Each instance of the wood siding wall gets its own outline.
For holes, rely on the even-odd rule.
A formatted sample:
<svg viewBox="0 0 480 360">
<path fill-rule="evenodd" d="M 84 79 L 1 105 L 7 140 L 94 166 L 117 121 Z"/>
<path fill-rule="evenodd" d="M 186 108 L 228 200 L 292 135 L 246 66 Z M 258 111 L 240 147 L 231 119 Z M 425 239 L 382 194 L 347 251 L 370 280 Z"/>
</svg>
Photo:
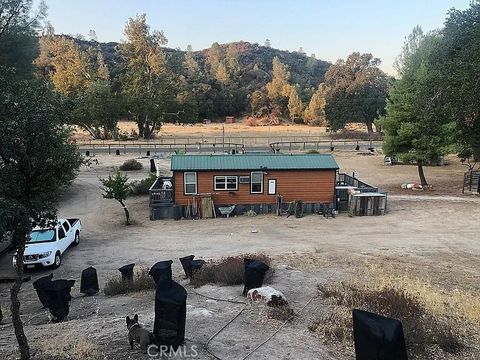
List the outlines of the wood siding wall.
<svg viewBox="0 0 480 360">
<path fill-rule="evenodd" d="M 300 171 L 285 170 L 283 171 L 269 171 L 263 178 L 263 194 L 250 194 L 250 183 L 246 184 L 238 184 L 238 190 L 234 191 L 225 190 L 219 191 L 214 191 L 214 176 L 225 176 L 229 175 L 240 176 L 250 176 L 250 171 L 207 171 L 197 172 L 197 187 L 198 193 L 211 193 L 215 205 L 252 204 L 275 204 L 277 194 L 282 195 L 285 202 L 297 200 L 301 200 L 306 203 L 334 203 L 335 181 L 336 174 L 335 170 L 312 170 Z M 178 205 L 187 205 L 188 201 L 192 200 L 191 195 L 184 195 L 183 172 L 174 172 L 175 203 Z M 272 195 L 268 195 L 268 179 L 276 179 L 276 195 Z"/>
</svg>

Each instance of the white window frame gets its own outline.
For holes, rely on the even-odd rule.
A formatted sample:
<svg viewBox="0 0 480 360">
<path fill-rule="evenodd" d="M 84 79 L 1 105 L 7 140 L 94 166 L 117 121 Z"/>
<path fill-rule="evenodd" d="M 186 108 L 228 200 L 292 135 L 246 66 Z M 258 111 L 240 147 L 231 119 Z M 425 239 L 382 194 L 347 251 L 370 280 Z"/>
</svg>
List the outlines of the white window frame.
<svg viewBox="0 0 480 360">
<path fill-rule="evenodd" d="M 250 175 L 250 193 L 253 194 L 263 194 L 264 190 L 264 176 L 263 171 L 257 171 L 255 172 L 251 172 Z M 262 190 L 253 192 L 253 175 L 256 174 L 260 174 L 261 176 L 261 189 Z"/>
<path fill-rule="evenodd" d="M 198 180 L 197 173 L 195 172 L 184 172 L 184 194 L 187 195 L 193 195 L 197 194 L 198 190 Z M 190 184 L 195 184 L 195 192 L 187 192 L 187 185 L 192 185 Z M 192 173 L 195 177 L 195 182 L 188 182 L 187 184 L 187 175 L 191 175 Z"/>
<path fill-rule="evenodd" d="M 234 191 L 238 190 L 238 176 L 230 175 L 225 176 L 221 175 L 222 176 L 214 176 L 214 190 L 217 191 Z M 236 185 L 234 189 L 231 189 L 227 188 L 227 179 L 229 178 L 235 178 L 235 185 Z M 218 188 L 217 185 L 217 179 L 219 178 L 223 178 L 224 180 L 225 188 Z"/>
</svg>

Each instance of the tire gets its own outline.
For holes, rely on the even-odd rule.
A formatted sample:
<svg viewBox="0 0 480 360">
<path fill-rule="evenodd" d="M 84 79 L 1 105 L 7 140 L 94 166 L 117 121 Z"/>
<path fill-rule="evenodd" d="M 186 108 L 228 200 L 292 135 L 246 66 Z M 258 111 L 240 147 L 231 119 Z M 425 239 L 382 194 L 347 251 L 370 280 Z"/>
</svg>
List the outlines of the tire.
<svg viewBox="0 0 480 360">
<path fill-rule="evenodd" d="M 73 243 L 72 241 L 72 246 L 78 246 L 80 242 L 80 235 L 78 231 L 75 233 L 75 237 Z"/>
<path fill-rule="evenodd" d="M 55 269 L 59 268 L 62 262 L 61 254 L 58 250 L 55 255 L 53 267 Z"/>
</svg>

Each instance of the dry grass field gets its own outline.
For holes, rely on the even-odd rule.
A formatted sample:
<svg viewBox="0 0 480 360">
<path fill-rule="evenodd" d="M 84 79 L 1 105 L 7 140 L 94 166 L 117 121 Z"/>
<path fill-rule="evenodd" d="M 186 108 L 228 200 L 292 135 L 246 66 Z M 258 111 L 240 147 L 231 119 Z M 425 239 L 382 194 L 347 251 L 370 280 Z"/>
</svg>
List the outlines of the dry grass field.
<svg viewBox="0 0 480 360">
<path fill-rule="evenodd" d="M 207 137 L 222 136 L 225 129 L 225 135 L 234 137 L 241 136 L 247 137 L 260 136 L 269 136 L 273 137 L 286 136 L 326 136 L 325 127 L 316 127 L 300 124 L 293 125 L 287 124 L 272 126 L 248 126 L 243 118 L 234 124 L 223 124 L 221 123 L 178 125 L 167 123 L 162 126 L 160 132 L 156 134 L 156 138 L 163 137 Z M 133 131 L 138 131 L 136 123 L 128 121 L 123 121 L 118 123 L 119 133 L 129 134 Z M 90 140 L 89 134 L 81 129 L 77 127 L 74 137 L 80 142 Z"/>
<path fill-rule="evenodd" d="M 376 299 L 386 294 L 409 299 L 433 324 L 434 340 L 411 357 L 419 359 L 480 359 L 479 339 L 480 327 L 480 246 L 479 239 L 480 197 L 461 195 L 460 187 L 463 168 L 453 156 L 445 167 L 427 167 L 426 174 L 433 188 L 422 192 L 401 190 L 400 184 L 417 180 L 415 166 L 384 166 L 382 155 L 358 155 L 352 152 L 335 152 L 341 170 L 354 171 L 365 181 L 389 191 L 389 213 L 380 217 L 349 217 L 343 214 L 331 220 L 312 214 L 299 219 L 264 215 L 253 217 L 242 216 L 206 220 L 150 221 L 148 217 L 148 198 L 142 195 L 126 200 L 135 224 L 126 228 L 123 224 L 123 211 L 117 203 L 101 198 L 99 177 L 105 176 L 133 155 L 110 156 L 98 155 L 98 165 L 83 169 L 72 187 L 64 195 L 59 205 L 59 217 L 81 217 L 84 230 L 80 246 L 66 252 L 60 269 L 31 272 L 32 280 L 54 271 L 54 278 L 77 279 L 68 321 L 57 324 L 49 322 L 48 311 L 42 309 L 30 282 L 25 282 L 21 293 L 22 317 L 36 359 L 146 359 L 138 348 L 129 350 L 124 316 L 137 314 L 148 329 L 153 327 L 154 312 L 153 291 L 148 289 L 116 295 L 106 295 L 103 290 L 111 279 L 119 276 L 117 268 L 130 262 L 147 268 L 157 261 L 173 259 L 174 278 L 185 286 L 188 292 L 186 338 L 186 346 L 197 346 L 199 359 L 211 359 L 203 344 L 244 307 L 242 314 L 211 341 L 208 349 L 221 359 L 242 359 L 284 324 L 283 318 L 274 316 L 262 305 L 229 303 L 210 299 L 203 296 L 244 301 L 241 285 L 224 286 L 209 284 L 195 288 L 184 278 L 178 257 L 192 254 L 207 261 L 254 252 L 268 254 L 276 271 L 268 284 L 283 292 L 296 315 L 271 338 L 248 358 L 303 359 L 354 359 L 354 354 L 350 335 L 348 314 L 352 306 L 366 307 L 366 300 L 374 294 Z M 0 284 L 0 302 L 6 319 L 0 327 L 0 359 L 15 359 L 15 340 L 8 310 L 8 284 Z M 80 272 L 88 266 L 96 266 L 102 291 L 94 297 L 83 297 L 79 292 Z M 137 158 L 144 166 L 143 170 L 129 171 L 132 181 L 147 177 L 149 158 Z M 440 333 L 446 336 L 454 334 L 452 344 L 461 343 L 458 347 L 441 347 L 436 339 Z M 11 256 L 0 256 L 0 271 L 9 273 Z M 345 325 L 333 332 L 334 327 L 324 327 L 328 320 Z M 162 173 L 168 173 L 169 159 L 160 160 Z M 406 330 L 415 326 L 407 319 Z"/>
</svg>

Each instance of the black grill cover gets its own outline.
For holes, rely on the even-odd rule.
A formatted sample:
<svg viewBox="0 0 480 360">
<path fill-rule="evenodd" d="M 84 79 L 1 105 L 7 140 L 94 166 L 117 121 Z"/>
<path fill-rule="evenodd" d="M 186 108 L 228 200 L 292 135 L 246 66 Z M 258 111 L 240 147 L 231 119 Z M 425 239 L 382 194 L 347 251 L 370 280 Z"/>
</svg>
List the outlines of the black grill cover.
<svg viewBox="0 0 480 360">
<path fill-rule="evenodd" d="M 162 261 L 158 262 L 152 266 L 149 272 L 149 274 L 154 280 L 157 285 L 160 281 L 166 280 L 171 281 L 172 279 L 172 271 L 171 266 L 173 262 L 172 260 L 168 260 L 166 261 Z"/>
<path fill-rule="evenodd" d="M 187 278 L 191 277 L 195 271 L 199 270 L 205 263 L 205 261 L 203 260 L 194 260 L 195 255 L 191 255 L 184 257 L 180 258 L 180 261 L 182 265 L 184 271 Z"/>
<path fill-rule="evenodd" d="M 150 159 L 150 172 L 152 173 L 156 173 L 156 168 L 155 161 L 154 159 Z M 149 155 L 150 154 L 146 155 L 149 156 Z M 149 154 L 149 151 L 148 152 Z"/>
<path fill-rule="evenodd" d="M 356 360 L 408 360 L 407 355 L 402 324 L 399 320 L 388 318 L 380 315 L 360 310 L 354 309 L 352 310 Z"/>
<path fill-rule="evenodd" d="M 47 305 L 53 317 L 53 321 L 58 322 L 63 321 L 68 314 L 71 298 L 70 292 L 72 287 L 74 286 L 75 280 L 53 280 L 50 284 L 45 290 L 46 297 L 47 301 Z"/>
<path fill-rule="evenodd" d="M 82 271 L 80 290 L 80 292 L 85 294 L 88 295 L 93 295 L 99 292 L 99 287 L 97 273 L 96 269 L 92 267 L 88 267 Z"/>
<path fill-rule="evenodd" d="M 129 265 L 125 265 L 118 269 L 121 272 L 123 281 L 124 280 L 133 281 L 134 269 L 135 264 L 127 264 Z"/>
<path fill-rule="evenodd" d="M 172 346 L 175 349 L 184 342 L 185 334 L 186 308 L 187 292 L 181 285 L 172 280 L 162 280 L 157 285 L 155 303 L 155 311 L 154 332 L 158 345 Z"/>
<path fill-rule="evenodd" d="M 47 301 L 45 292 L 45 288 L 49 286 L 52 281 L 53 276 L 53 272 L 51 274 L 47 276 L 41 277 L 34 282 L 32 284 L 36 291 L 39 299 L 42 304 L 43 308 L 47 308 Z"/>
<path fill-rule="evenodd" d="M 269 266 L 261 261 L 257 260 L 248 259 L 244 259 L 245 272 L 244 277 L 244 281 L 245 285 L 244 287 L 243 294 L 246 295 L 250 289 L 255 288 L 261 287 L 263 285 L 263 281 L 266 273 L 269 269 Z"/>
</svg>

